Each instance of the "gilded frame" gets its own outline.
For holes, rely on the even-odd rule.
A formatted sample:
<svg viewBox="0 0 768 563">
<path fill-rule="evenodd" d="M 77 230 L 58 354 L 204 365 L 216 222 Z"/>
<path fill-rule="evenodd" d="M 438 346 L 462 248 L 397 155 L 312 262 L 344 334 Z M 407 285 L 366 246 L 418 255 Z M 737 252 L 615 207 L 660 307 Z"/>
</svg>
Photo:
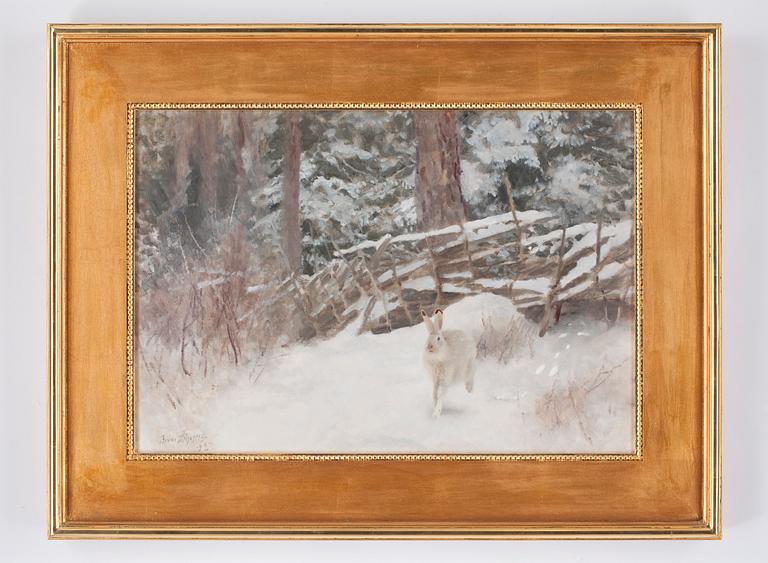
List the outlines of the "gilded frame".
<svg viewBox="0 0 768 563">
<path fill-rule="evenodd" d="M 49 465 L 49 533 L 50 537 L 229 538 L 361 538 L 598 538 L 721 537 L 720 495 L 721 471 L 720 431 L 721 353 L 720 312 L 720 210 L 721 188 L 720 155 L 721 132 L 720 115 L 720 25 L 569 26 L 565 25 L 408 26 L 348 26 L 154 25 L 50 25 L 48 32 L 49 76 L 48 89 L 49 285 L 48 378 L 49 408 L 48 443 Z M 67 411 L 66 406 L 67 310 L 67 147 L 66 74 L 67 57 L 63 55 L 66 41 L 84 36 L 95 42 L 108 42 L 125 38 L 161 41 L 171 38 L 196 37 L 211 41 L 245 35 L 277 35 L 289 42 L 293 34 L 303 33 L 419 34 L 462 33 L 491 38 L 495 33 L 516 34 L 527 39 L 580 37 L 594 39 L 602 36 L 623 39 L 683 38 L 701 42 L 705 75 L 703 132 L 705 178 L 704 199 L 703 283 L 705 292 L 706 341 L 702 344 L 704 373 L 703 431 L 706 465 L 703 469 L 703 518 L 698 524 L 638 523 L 631 525 L 610 523 L 529 525 L 524 523 L 500 526 L 488 525 L 391 525 L 338 527 L 320 524 L 243 526 L 230 524 L 192 525 L 181 523 L 146 524 L 138 522 L 77 523 L 66 518 Z M 528 458 L 540 461 L 568 461 L 571 456 L 483 456 L 508 461 Z M 280 456 L 281 460 L 336 459 L 340 456 L 299 456 Z M 478 456 L 438 455 L 446 461 L 471 460 Z M 640 229 L 642 201 L 638 195 L 635 231 Z M 638 407 L 641 403 L 640 353 L 636 360 L 638 375 Z M 642 459 L 641 432 L 637 432 L 637 454 L 629 459 Z M 127 462 L 145 457 L 132 451 L 128 440 Z M 275 459 L 263 456 L 224 456 L 241 460 Z M 637 264 L 642 258 L 641 237 L 637 237 Z M 636 269 L 639 303 L 641 299 L 640 268 Z M 227 461 L 220 456 L 201 456 L 208 461 Z M 642 408 L 637 409 L 637 430 L 641 429 Z M 634 105 L 637 124 L 640 120 L 640 104 Z M 640 192 L 641 169 L 638 165 L 636 180 Z M 166 460 L 167 456 L 149 456 L 148 460 Z M 362 456 L 386 460 L 391 456 Z M 353 463 L 359 456 L 343 456 Z M 126 428 L 131 432 L 130 410 Z M 526 104 L 508 104 L 504 107 L 518 107 Z M 637 307 L 637 319 L 641 317 L 641 307 Z M 418 456 L 431 461 L 435 456 Z M 636 350 L 641 344 L 637 334 Z M 184 455 L 172 458 L 191 459 Z"/>
</svg>

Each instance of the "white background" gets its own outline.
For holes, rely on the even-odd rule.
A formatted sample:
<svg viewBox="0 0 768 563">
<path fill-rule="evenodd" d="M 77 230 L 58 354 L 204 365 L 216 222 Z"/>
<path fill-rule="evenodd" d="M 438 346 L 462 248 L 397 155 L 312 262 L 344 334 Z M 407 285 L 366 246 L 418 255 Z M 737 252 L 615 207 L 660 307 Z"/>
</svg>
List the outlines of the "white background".
<svg viewBox="0 0 768 563">
<path fill-rule="evenodd" d="M 768 163 L 768 87 L 768 34 L 765 30 L 767 11 L 763 3 L 732 0 L 545 1 L 529 0 L 525 2 L 469 0 L 464 2 L 400 0 L 377 1 L 279 0 L 263 3 L 228 0 L 126 0 L 110 2 L 94 0 L 2 1 L 0 43 L 0 425 L 0 558 L 4 561 L 125 562 L 176 561 L 468 561 L 764 561 L 768 556 L 768 464 L 766 338 L 768 287 L 765 168 Z M 45 24 L 49 22 L 414 22 L 619 23 L 658 22 L 722 22 L 724 26 L 724 445 L 724 502 L 725 538 L 720 542 L 685 541 L 573 542 L 249 542 L 47 541 L 45 533 L 45 254 L 46 250 L 45 121 Z"/>
</svg>

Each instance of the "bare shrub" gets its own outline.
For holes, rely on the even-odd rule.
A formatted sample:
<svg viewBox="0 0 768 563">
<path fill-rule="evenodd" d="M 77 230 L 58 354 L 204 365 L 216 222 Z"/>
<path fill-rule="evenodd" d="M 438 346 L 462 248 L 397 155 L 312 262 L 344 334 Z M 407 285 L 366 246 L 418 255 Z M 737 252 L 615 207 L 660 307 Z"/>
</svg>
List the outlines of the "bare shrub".
<svg viewBox="0 0 768 563">
<path fill-rule="evenodd" d="M 488 313 L 483 313 L 481 320 L 482 329 L 477 344 L 477 359 L 491 358 L 505 365 L 515 357 L 521 357 L 526 351 L 532 358 L 535 332 L 529 321 L 521 315 L 515 315 L 501 319 Z"/>
<path fill-rule="evenodd" d="M 550 429 L 554 429 L 572 421 L 574 416 L 582 433 L 589 443 L 593 442 L 586 419 L 586 400 L 590 390 L 584 385 L 572 381 L 563 386 L 554 386 L 538 402 L 536 406 L 536 414 Z"/>
<path fill-rule="evenodd" d="M 297 332 L 295 314 L 281 295 L 280 276 L 259 267 L 259 253 L 247 239 L 243 228 L 232 228 L 221 235 L 211 251 L 188 265 L 187 272 L 175 273 L 166 285 L 143 291 L 139 298 L 138 317 L 142 336 L 140 348 L 161 348 L 178 363 L 164 368 L 176 370 L 190 378 L 196 376 L 209 377 L 217 367 L 249 365 L 254 359 L 268 355 L 273 348 L 286 340 L 290 341 Z M 142 368 L 151 373 L 161 374 L 160 366 L 148 360 Z"/>
<path fill-rule="evenodd" d="M 545 425 L 551 429 L 576 422 L 582 434 L 588 442 L 592 444 L 592 425 L 588 414 L 590 406 L 589 402 L 590 394 L 609 381 L 616 371 L 625 365 L 628 361 L 612 366 L 606 366 L 604 360 L 600 367 L 593 373 L 582 378 L 578 381 L 572 380 L 558 384 L 554 382 L 550 390 L 543 395 L 536 404 L 536 413 Z"/>
</svg>

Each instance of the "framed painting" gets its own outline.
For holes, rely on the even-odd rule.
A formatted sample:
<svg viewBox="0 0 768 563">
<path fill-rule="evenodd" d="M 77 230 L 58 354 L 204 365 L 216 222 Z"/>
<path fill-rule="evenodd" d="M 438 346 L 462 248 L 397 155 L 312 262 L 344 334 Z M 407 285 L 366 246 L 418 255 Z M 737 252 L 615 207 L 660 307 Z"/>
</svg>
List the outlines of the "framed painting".
<svg viewBox="0 0 768 563">
<path fill-rule="evenodd" d="M 50 187 L 50 537 L 370 538 L 716 538 L 720 536 L 720 70 L 720 28 L 716 25 L 628 26 L 137 26 L 53 25 L 49 27 Z"/>
</svg>

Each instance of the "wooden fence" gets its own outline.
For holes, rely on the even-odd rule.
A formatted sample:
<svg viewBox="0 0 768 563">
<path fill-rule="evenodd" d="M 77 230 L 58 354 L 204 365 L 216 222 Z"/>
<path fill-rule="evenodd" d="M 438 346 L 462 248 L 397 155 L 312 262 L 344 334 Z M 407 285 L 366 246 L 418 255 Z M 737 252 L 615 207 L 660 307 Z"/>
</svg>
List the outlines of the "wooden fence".
<svg viewBox="0 0 768 563">
<path fill-rule="evenodd" d="M 541 335 L 558 319 L 563 303 L 589 300 L 604 306 L 607 318 L 609 303 L 628 304 L 632 301 L 634 286 L 634 239 L 631 220 L 613 224 L 589 223 L 558 229 L 556 218 L 540 212 L 518 212 L 505 214 L 427 233 L 414 233 L 368 241 L 350 248 L 337 250 L 335 259 L 312 277 L 294 276 L 282 282 L 277 293 L 279 299 L 290 299 L 317 334 L 329 336 L 355 322 L 359 331 L 385 332 L 420 322 L 420 311 L 443 307 L 470 295 L 487 292 L 508 296 L 519 308 L 538 320 Z"/>
</svg>

